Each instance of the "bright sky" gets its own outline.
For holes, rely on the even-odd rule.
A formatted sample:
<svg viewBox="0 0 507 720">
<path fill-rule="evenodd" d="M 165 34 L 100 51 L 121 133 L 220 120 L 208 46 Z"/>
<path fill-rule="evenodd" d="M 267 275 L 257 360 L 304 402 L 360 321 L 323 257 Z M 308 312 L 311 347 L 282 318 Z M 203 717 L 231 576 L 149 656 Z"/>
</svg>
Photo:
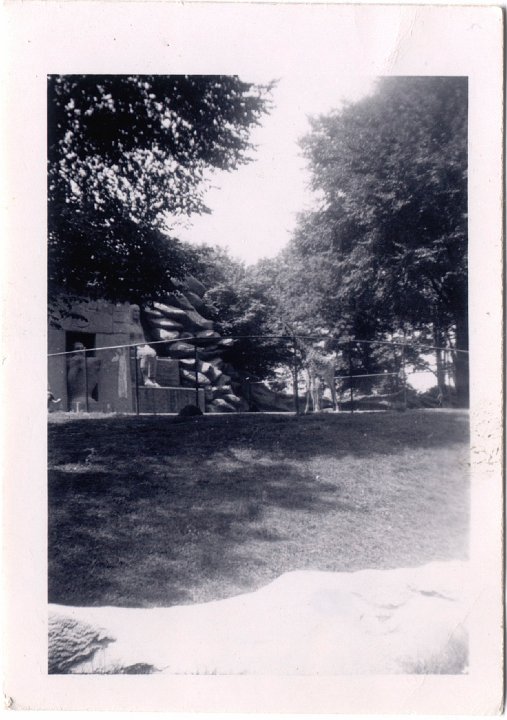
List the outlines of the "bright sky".
<svg viewBox="0 0 507 720">
<path fill-rule="evenodd" d="M 354 101 L 371 91 L 374 82 L 372 78 L 334 75 L 313 75 L 305 77 L 299 74 L 280 78 L 273 92 L 274 108 L 270 115 L 264 117 L 262 127 L 256 128 L 252 134 L 252 140 L 258 148 L 253 155 L 254 161 L 231 173 L 221 173 L 214 176 L 213 185 L 205 197 L 206 204 L 212 211 L 212 215 L 192 216 L 189 226 L 177 229 L 181 240 L 227 247 L 233 256 L 251 264 L 263 257 L 273 257 L 286 244 L 295 225 L 297 213 L 311 205 L 312 197 L 308 188 L 309 178 L 297 141 L 310 130 L 308 117 L 328 112 L 348 100 Z M 244 77 L 245 81 L 264 82 L 273 78 Z"/>
</svg>

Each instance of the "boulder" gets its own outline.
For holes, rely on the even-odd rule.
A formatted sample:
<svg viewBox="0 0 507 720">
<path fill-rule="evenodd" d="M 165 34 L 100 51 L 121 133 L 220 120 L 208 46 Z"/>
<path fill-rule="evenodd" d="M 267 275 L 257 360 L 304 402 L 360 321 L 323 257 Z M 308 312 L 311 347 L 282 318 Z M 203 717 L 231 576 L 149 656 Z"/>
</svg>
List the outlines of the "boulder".
<svg viewBox="0 0 507 720">
<path fill-rule="evenodd" d="M 188 301 L 192 304 L 194 308 L 198 310 L 199 312 L 206 311 L 206 305 L 201 298 L 195 293 L 188 289 L 185 294 Z"/>
<path fill-rule="evenodd" d="M 227 386 L 230 384 L 231 378 L 230 376 L 224 373 L 223 372 L 217 380 L 216 379 L 215 386 L 218 388 L 222 387 Z"/>
<path fill-rule="evenodd" d="M 213 362 L 222 356 L 223 350 L 220 350 L 215 344 L 215 346 L 203 348 L 199 347 L 199 357 L 206 360 Z"/>
<path fill-rule="evenodd" d="M 184 325 L 180 322 L 164 317 L 164 318 L 155 319 L 151 324 L 153 327 L 168 330 L 182 330 Z"/>
<path fill-rule="evenodd" d="M 182 378 L 190 384 L 193 385 L 195 384 L 195 371 L 185 370 L 184 368 L 180 368 L 180 374 Z M 197 374 L 198 378 L 198 382 L 200 387 L 210 385 L 211 381 L 202 373 L 198 372 Z"/>
<path fill-rule="evenodd" d="M 473 578 L 467 562 L 432 562 L 422 567 L 384 570 L 363 570 L 351 573 L 302 570 L 286 573 L 258 591 L 208 603 L 161 608 L 69 607 L 50 605 L 50 668 L 57 672 L 76 673 L 123 672 L 122 668 L 150 667 L 168 675 L 189 674 L 314 676 L 423 674 L 456 675 L 468 672 L 468 621 L 481 589 L 473 589 Z M 216 410 L 224 401 L 215 400 Z"/>
<path fill-rule="evenodd" d="M 195 310 L 186 310 L 188 321 L 196 328 L 196 332 L 199 332 L 202 328 L 202 330 L 206 330 L 213 331 L 214 324 L 213 321 L 204 318 Z"/>
<path fill-rule="evenodd" d="M 190 291 L 194 293 L 199 297 L 202 298 L 206 291 L 205 286 L 198 280 L 193 276 L 188 276 L 185 281 L 186 288 Z"/>
<path fill-rule="evenodd" d="M 199 369 L 213 382 L 217 381 L 220 376 L 221 376 L 221 372 L 214 364 L 200 361 L 199 365 Z"/>
<path fill-rule="evenodd" d="M 184 310 L 193 310 L 195 309 L 191 302 L 187 298 L 183 293 L 173 293 L 168 296 L 167 301 L 170 305 L 178 307 Z"/>
<path fill-rule="evenodd" d="M 181 336 L 178 330 L 168 330 L 161 328 L 153 328 L 153 335 L 156 340 L 168 340 L 168 341 L 177 339 Z"/>
<path fill-rule="evenodd" d="M 212 401 L 209 405 L 210 412 L 236 412 L 236 408 L 232 404 L 228 403 L 225 399 L 221 398 L 217 398 Z"/>
<path fill-rule="evenodd" d="M 270 412 L 293 412 L 295 408 L 294 396 L 275 392 L 265 385 L 261 383 L 254 383 L 243 388 L 243 393 L 249 400 L 253 408 L 259 411 Z M 302 394 L 299 398 L 299 407 L 301 411 L 304 409 L 305 398 Z"/>
<path fill-rule="evenodd" d="M 196 333 L 196 337 L 204 339 L 218 339 L 221 337 L 218 332 L 217 332 L 210 329 L 206 330 L 201 330 Z"/>
<path fill-rule="evenodd" d="M 232 392 L 225 395 L 224 394 L 223 399 L 227 402 L 232 405 L 237 409 L 238 407 L 241 403 L 241 399 L 233 393 Z"/>
<path fill-rule="evenodd" d="M 168 349 L 168 353 L 175 358 L 185 358 L 194 356 L 194 349 L 193 345 L 183 342 L 176 342 L 171 344 L 170 348 Z"/>
<path fill-rule="evenodd" d="M 191 370 L 193 371 L 195 367 L 195 357 L 191 357 L 193 358 L 183 358 L 179 360 L 180 367 L 183 369 L 187 370 Z"/>
<path fill-rule="evenodd" d="M 213 389 L 213 394 L 214 398 L 224 398 L 229 395 L 234 395 L 231 385 L 220 385 L 214 384 Z"/>
<path fill-rule="evenodd" d="M 182 323 L 186 321 L 186 311 L 180 308 L 170 305 L 159 303 L 154 303 L 154 307 L 162 313 L 163 317 L 171 319 Z M 159 322 L 159 319 L 156 320 Z"/>
<path fill-rule="evenodd" d="M 165 316 L 164 315 L 161 311 L 151 307 L 144 307 L 143 310 L 144 315 L 149 319 L 157 319 L 162 318 Z"/>
<path fill-rule="evenodd" d="M 115 641 L 115 638 L 99 627 L 95 627 L 67 616 L 56 613 L 52 613 L 49 618 L 48 627 L 48 674 L 67 674 L 83 663 L 91 662 L 97 652 L 102 650 L 109 644 Z"/>
</svg>

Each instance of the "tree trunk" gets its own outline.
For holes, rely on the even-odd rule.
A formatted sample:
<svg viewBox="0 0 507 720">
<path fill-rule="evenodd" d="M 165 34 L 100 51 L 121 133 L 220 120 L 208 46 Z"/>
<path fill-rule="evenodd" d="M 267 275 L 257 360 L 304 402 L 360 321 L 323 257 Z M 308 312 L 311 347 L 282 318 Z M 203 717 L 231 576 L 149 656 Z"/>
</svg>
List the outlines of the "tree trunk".
<svg viewBox="0 0 507 720">
<path fill-rule="evenodd" d="M 456 393 L 456 400 L 458 407 L 469 407 L 469 357 L 467 352 L 455 352 L 455 371 Z M 468 350 L 469 344 L 468 321 L 468 316 L 466 312 L 456 320 L 456 350 Z"/>
<path fill-rule="evenodd" d="M 436 366 L 436 371 L 437 385 L 440 399 L 443 401 L 447 397 L 447 392 L 445 384 L 445 376 L 444 355 L 442 351 L 438 349 L 435 350 Z M 441 348 L 444 343 L 443 336 L 438 325 L 434 325 L 433 332 L 435 348 Z"/>
</svg>

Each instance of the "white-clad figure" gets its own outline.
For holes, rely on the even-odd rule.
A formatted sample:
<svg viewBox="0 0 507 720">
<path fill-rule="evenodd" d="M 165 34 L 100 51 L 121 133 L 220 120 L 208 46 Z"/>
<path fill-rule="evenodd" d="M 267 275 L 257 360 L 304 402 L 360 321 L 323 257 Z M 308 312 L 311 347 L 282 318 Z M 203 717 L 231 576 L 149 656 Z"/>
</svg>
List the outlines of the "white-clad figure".
<svg viewBox="0 0 507 720">
<path fill-rule="evenodd" d="M 112 363 L 118 363 L 118 398 L 128 398 L 128 379 L 127 372 L 128 350 L 127 348 L 119 348 L 114 354 L 112 358 Z"/>
<path fill-rule="evenodd" d="M 140 320 L 140 307 L 135 304 L 131 306 L 131 322 L 129 332 L 129 340 L 130 344 L 144 343 L 137 345 L 137 357 L 139 361 L 139 365 L 143 380 L 144 385 L 148 387 L 160 387 L 156 381 L 156 364 L 157 358 L 156 351 L 147 344 Z"/>
</svg>

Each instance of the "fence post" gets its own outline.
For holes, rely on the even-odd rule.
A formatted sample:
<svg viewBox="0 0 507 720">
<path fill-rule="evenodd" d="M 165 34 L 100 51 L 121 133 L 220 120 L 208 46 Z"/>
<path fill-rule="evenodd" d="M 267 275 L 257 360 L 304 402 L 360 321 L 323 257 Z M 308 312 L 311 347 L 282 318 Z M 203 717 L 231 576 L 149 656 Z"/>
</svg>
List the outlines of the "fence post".
<svg viewBox="0 0 507 720">
<path fill-rule="evenodd" d="M 400 371 L 397 372 L 397 363 L 396 348 L 393 344 L 392 352 L 393 356 L 393 373 L 397 373 L 392 376 L 393 383 L 392 381 L 393 402 L 391 404 L 391 409 L 395 408 L 398 401 L 398 395 L 400 391 Z"/>
<path fill-rule="evenodd" d="M 247 398 L 246 397 L 248 404 L 248 410 L 250 413 L 252 406 L 252 394 L 251 387 L 250 376 L 247 376 L 244 380 L 244 382 L 242 386 L 242 391 L 244 386 L 245 389 Z"/>
<path fill-rule="evenodd" d="M 405 345 L 403 345 L 402 350 L 401 357 L 402 373 L 403 395 L 403 402 L 404 410 L 407 410 L 407 387 L 405 367 Z"/>
<path fill-rule="evenodd" d="M 138 349 L 136 344 L 134 347 L 135 372 L 135 397 L 136 415 L 139 415 L 139 394 L 138 371 Z"/>
<path fill-rule="evenodd" d="M 195 388 L 195 404 L 198 409 L 199 407 L 199 388 L 198 365 L 198 349 L 196 343 L 194 346 L 194 366 Z"/>
<path fill-rule="evenodd" d="M 298 382 L 298 378 L 297 355 L 297 337 L 293 335 L 293 346 L 294 368 L 294 391 L 295 411 L 297 416 L 299 413 L 299 405 Z"/>
<path fill-rule="evenodd" d="M 88 379 L 87 356 L 87 350 L 86 347 L 83 351 L 84 365 L 84 369 L 85 389 L 85 409 L 88 414 L 89 409 L 88 386 Z"/>
<path fill-rule="evenodd" d="M 353 382 L 352 351 L 352 341 L 349 341 L 348 347 L 349 353 L 348 352 L 349 359 L 349 375 L 350 389 L 350 393 L 351 415 L 354 411 L 353 405 L 354 401 Z"/>
</svg>

